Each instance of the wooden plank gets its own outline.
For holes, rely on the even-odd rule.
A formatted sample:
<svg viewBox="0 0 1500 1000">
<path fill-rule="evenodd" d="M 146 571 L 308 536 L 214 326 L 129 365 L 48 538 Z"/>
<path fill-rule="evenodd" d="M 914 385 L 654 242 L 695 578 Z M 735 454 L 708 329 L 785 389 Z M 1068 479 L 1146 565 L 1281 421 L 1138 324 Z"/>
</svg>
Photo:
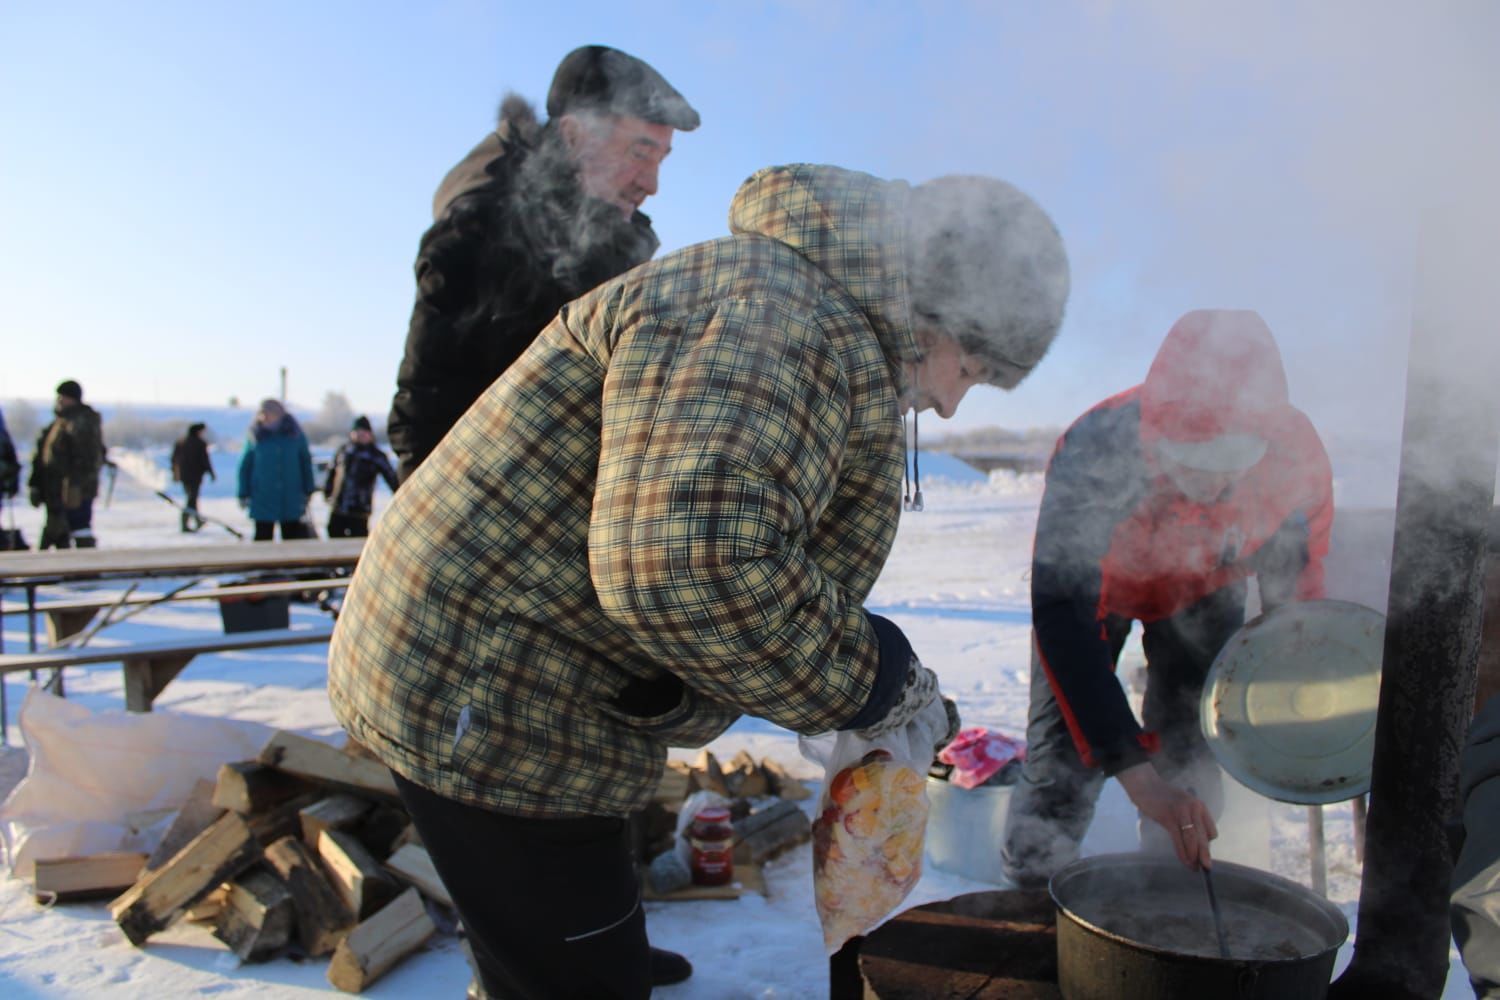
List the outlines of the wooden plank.
<svg viewBox="0 0 1500 1000">
<path fill-rule="evenodd" d="M 212 799 L 212 805 L 246 815 L 264 813 L 289 800 L 314 791 L 314 787 L 298 777 L 254 761 L 241 761 L 222 764 L 219 769 Z"/>
<path fill-rule="evenodd" d="M 345 830 L 353 826 L 373 808 L 373 802 L 344 792 L 322 798 L 302 809 L 299 815 L 301 838 L 308 846 L 316 848 L 320 832 L 327 830 Z"/>
<path fill-rule="evenodd" d="M 327 743 L 282 730 L 273 735 L 256 759 L 261 763 L 315 782 L 400 801 L 392 774 L 383 764 L 369 758 L 352 756 Z"/>
<path fill-rule="evenodd" d="M 329 964 L 327 976 L 329 982 L 341 991 L 353 993 L 362 992 L 402 959 L 422 946 L 437 931 L 416 889 L 408 889 L 405 893 L 352 930 L 337 948 Z"/>
<path fill-rule="evenodd" d="M 49 615 L 88 611 L 93 612 L 113 606 L 132 606 L 255 596 L 265 596 L 347 588 L 350 577 L 330 577 L 326 578 L 233 585 L 185 590 L 167 597 L 164 593 L 140 592 L 122 596 L 104 593 L 82 598 L 38 601 L 35 611 Z M 0 612 L 7 615 L 28 613 L 24 602 L 7 601 L 0 605 Z"/>
<path fill-rule="evenodd" d="M 762 811 L 768 818 L 745 833 L 740 833 L 740 826 L 762 814 L 753 814 L 736 824 L 736 838 L 734 848 L 735 867 L 747 862 L 758 865 L 784 851 L 811 839 L 811 825 L 808 818 L 796 804 L 780 800 L 776 806 Z"/>
<path fill-rule="evenodd" d="M 144 853 L 113 852 L 88 856 L 39 859 L 35 862 L 34 891 L 38 902 L 68 902 L 115 897 L 132 885 L 142 873 L 146 860 Z"/>
<path fill-rule="evenodd" d="M 354 567 L 365 539 L 339 539 L 298 540 L 268 545 L 246 544 L 78 549 L 38 552 L 0 552 L 0 584 L 11 586 L 115 577 L 198 576 L 280 570 Z"/>
<path fill-rule="evenodd" d="M 330 876 L 331 882 L 342 898 L 347 908 L 361 920 L 368 918 L 398 895 L 400 890 L 396 882 L 384 871 L 371 853 L 354 836 L 342 831 L 324 829 L 317 835 L 316 850 Z"/>
<path fill-rule="evenodd" d="M 260 857 L 260 847 L 242 817 L 230 811 L 192 840 L 161 867 L 144 875 L 129 889 L 110 904 L 111 914 L 132 943 L 140 947 L 152 934 L 168 926 L 189 906 L 254 863 Z"/>
<path fill-rule="evenodd" d="M 295 908 L 291 892 L 277 876 L 265 868 L 256 868 L 229 885 L 222 908 L 216 917 L 213 933 L 245 962 L 261 961 L 271 957 L 289 942 L 295 922 Z"/>
<path fill-rule="evenodd" d="M 450 908 L 454 905 L 452 899 L 437 873 L 425 848 L 417 844 L 408 843 L 399 848 L 384 863 L 385 868 L 416 887 L 429 898 Z"/>
<path fill-rule="evenodd" d="M 312 956 L 324 955 L 334 950 L 356 923 L 353 914 L 348 910 L 316 859 L 301 841 L 289 836 L 277 841 L 264 849 L 266 864 L 279 876 L 291 894 L 295 911 L 297 936 L 302 947 Z"/>
<path fill-rule="evenodd" d="M 206 779 L 199 779 L 180 808 L 160 841 L 146 860 L 145 869 L 150 872 L 160 867 L 190 841 L 223 815 L 224 809 L 214 804 L 213 800 L 216 784 Z"/>
<path fill-rule="evenodd" d="M 316 627 L 263 630 L 222 635 L 201 635 L 155 642 L 96 647 L 89 646 L 78 649 L 42 650 L 37 652 L 0 654 L 0 673 L 98 663 L 124 662 L 128 659 L 149 660 L 231 651 L 239 651 L 321 643 L 331 639 L 332 625 L 320 625 Z"/>
</svg>

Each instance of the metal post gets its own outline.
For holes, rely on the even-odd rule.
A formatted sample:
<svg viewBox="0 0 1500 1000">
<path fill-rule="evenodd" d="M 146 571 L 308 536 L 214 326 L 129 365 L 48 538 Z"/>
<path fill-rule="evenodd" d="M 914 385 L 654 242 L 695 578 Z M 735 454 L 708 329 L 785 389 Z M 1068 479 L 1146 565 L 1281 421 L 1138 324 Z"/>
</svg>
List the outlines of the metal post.
<svg viewBox="0 0 1500 1000">
<path fill-rule="evenodd" d="M 1492 376 L 1500 367 L 1493 270 L 1499 236 L 1473 204 L 1460 204 L 1464 189 L 1455 185 L 1454 201 L 1429 216 L 1415 289 L 1390 590 L 1354 960 L 1330 990 L 1329 998 L 1438 997 L 1449 968 L 1450 929 L 1448 903 L 1452 864 L 1444 826 L 1455 811 L 1458 755 L 1471 718 L 1483 601 L 1482 585 L 1500 439 L 1500 410 L 1493 395 Z"/>
<path fill-rule="evenodd" d="M 1311 878 L 1311 887 L 1319 896 L 1327 898 L 1327 865 L 1323 807 L 1319 805 L 1308 806 L 1309 848 L 1309 855 Z"/>
</svg>

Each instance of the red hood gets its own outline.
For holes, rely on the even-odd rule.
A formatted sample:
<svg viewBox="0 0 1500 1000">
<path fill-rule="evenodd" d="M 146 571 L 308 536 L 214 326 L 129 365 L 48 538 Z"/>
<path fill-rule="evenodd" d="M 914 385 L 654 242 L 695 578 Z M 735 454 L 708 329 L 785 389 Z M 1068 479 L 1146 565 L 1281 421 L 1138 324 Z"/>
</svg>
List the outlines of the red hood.
<svg viewBox="0 0 1500 1000">
<path fill-rule="evenodd" d="M 1178 441 L 1204 441 L 1228 433 L 1268 436 L 1292 411 L 1280 352 L 1267 325 L 1257 313 L 1247 310 L 1198 310 L 1186 314 L 1170 329 L 1140 389 L 1141 438 L 1146 442 L 1163 437 Z"/>
</svg>

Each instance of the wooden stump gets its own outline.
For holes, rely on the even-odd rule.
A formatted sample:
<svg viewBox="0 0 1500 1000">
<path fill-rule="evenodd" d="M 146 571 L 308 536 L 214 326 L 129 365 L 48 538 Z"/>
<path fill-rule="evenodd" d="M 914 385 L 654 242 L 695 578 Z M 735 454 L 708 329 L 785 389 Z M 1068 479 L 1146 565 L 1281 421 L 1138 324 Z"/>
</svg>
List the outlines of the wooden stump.
<svg viewBox="0 0 1500 1000">
<path fill-rule="evenodd" d="M 969 894 L 909 909 L 887 921 L 865 937 L 858 951 L 859 993 L 839 992 L 840 983 L 832 983 L 832 995 L 898 1000 L 962 997 L 971 1000 L 1056 1000 L 1061 997 L 1057 982 L 1055 911 L 1046 890 L 999 890 Z"/>
</svg>

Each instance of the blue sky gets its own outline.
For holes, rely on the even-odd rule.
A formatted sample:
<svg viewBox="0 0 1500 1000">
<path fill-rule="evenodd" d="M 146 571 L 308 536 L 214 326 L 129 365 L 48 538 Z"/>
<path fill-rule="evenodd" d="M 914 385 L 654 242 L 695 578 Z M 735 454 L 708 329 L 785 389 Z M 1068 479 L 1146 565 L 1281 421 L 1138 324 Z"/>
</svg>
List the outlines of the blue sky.
<svg viewBox="0 0 1500 1000">
<path fill-rule="evenodd" d="M 1398 434 L 1419 209 L 1433 155 L 1496 129 L 1500 5 L 1340 3 L 737 3 L 535 4 L 467 2 L 47 3 L 10 0 L 0 10 L 0 398 L 46 398 L 59 378 L 78 378 L 91 398 L 114 402 L 211 404 L 272 394 L 285 364 L 292 401 L 313 407 L 330 388 L 378 417 L 388 407 L 412 301 L 411 265 L 437 180 L 490 128 L 501 93 L 512 89 L 540 104 L 558 59 L 577 44 L 609 43 L 653 62 L 703 114 L 703 127 L 678 136 L 657 197 L 646 202 L 666 251 L 724 233 L 728 202 L 739 183 L 761 165 L 793 161 L 826 162 L 917 182 L 952 171 L 997 174 L 1027 190 L 1053 215 L 1070 249 L 1075 287 L 1063 332 L 1048 359 L 1016 393 L 977 389 L 949 427 L 1062 425 L 1100 398 L 1138 382 L 1172 319 L 1194 307 L 1258 308 L 1282 342 L 1295 400 L 1324 427 Z"/>
</svg>

